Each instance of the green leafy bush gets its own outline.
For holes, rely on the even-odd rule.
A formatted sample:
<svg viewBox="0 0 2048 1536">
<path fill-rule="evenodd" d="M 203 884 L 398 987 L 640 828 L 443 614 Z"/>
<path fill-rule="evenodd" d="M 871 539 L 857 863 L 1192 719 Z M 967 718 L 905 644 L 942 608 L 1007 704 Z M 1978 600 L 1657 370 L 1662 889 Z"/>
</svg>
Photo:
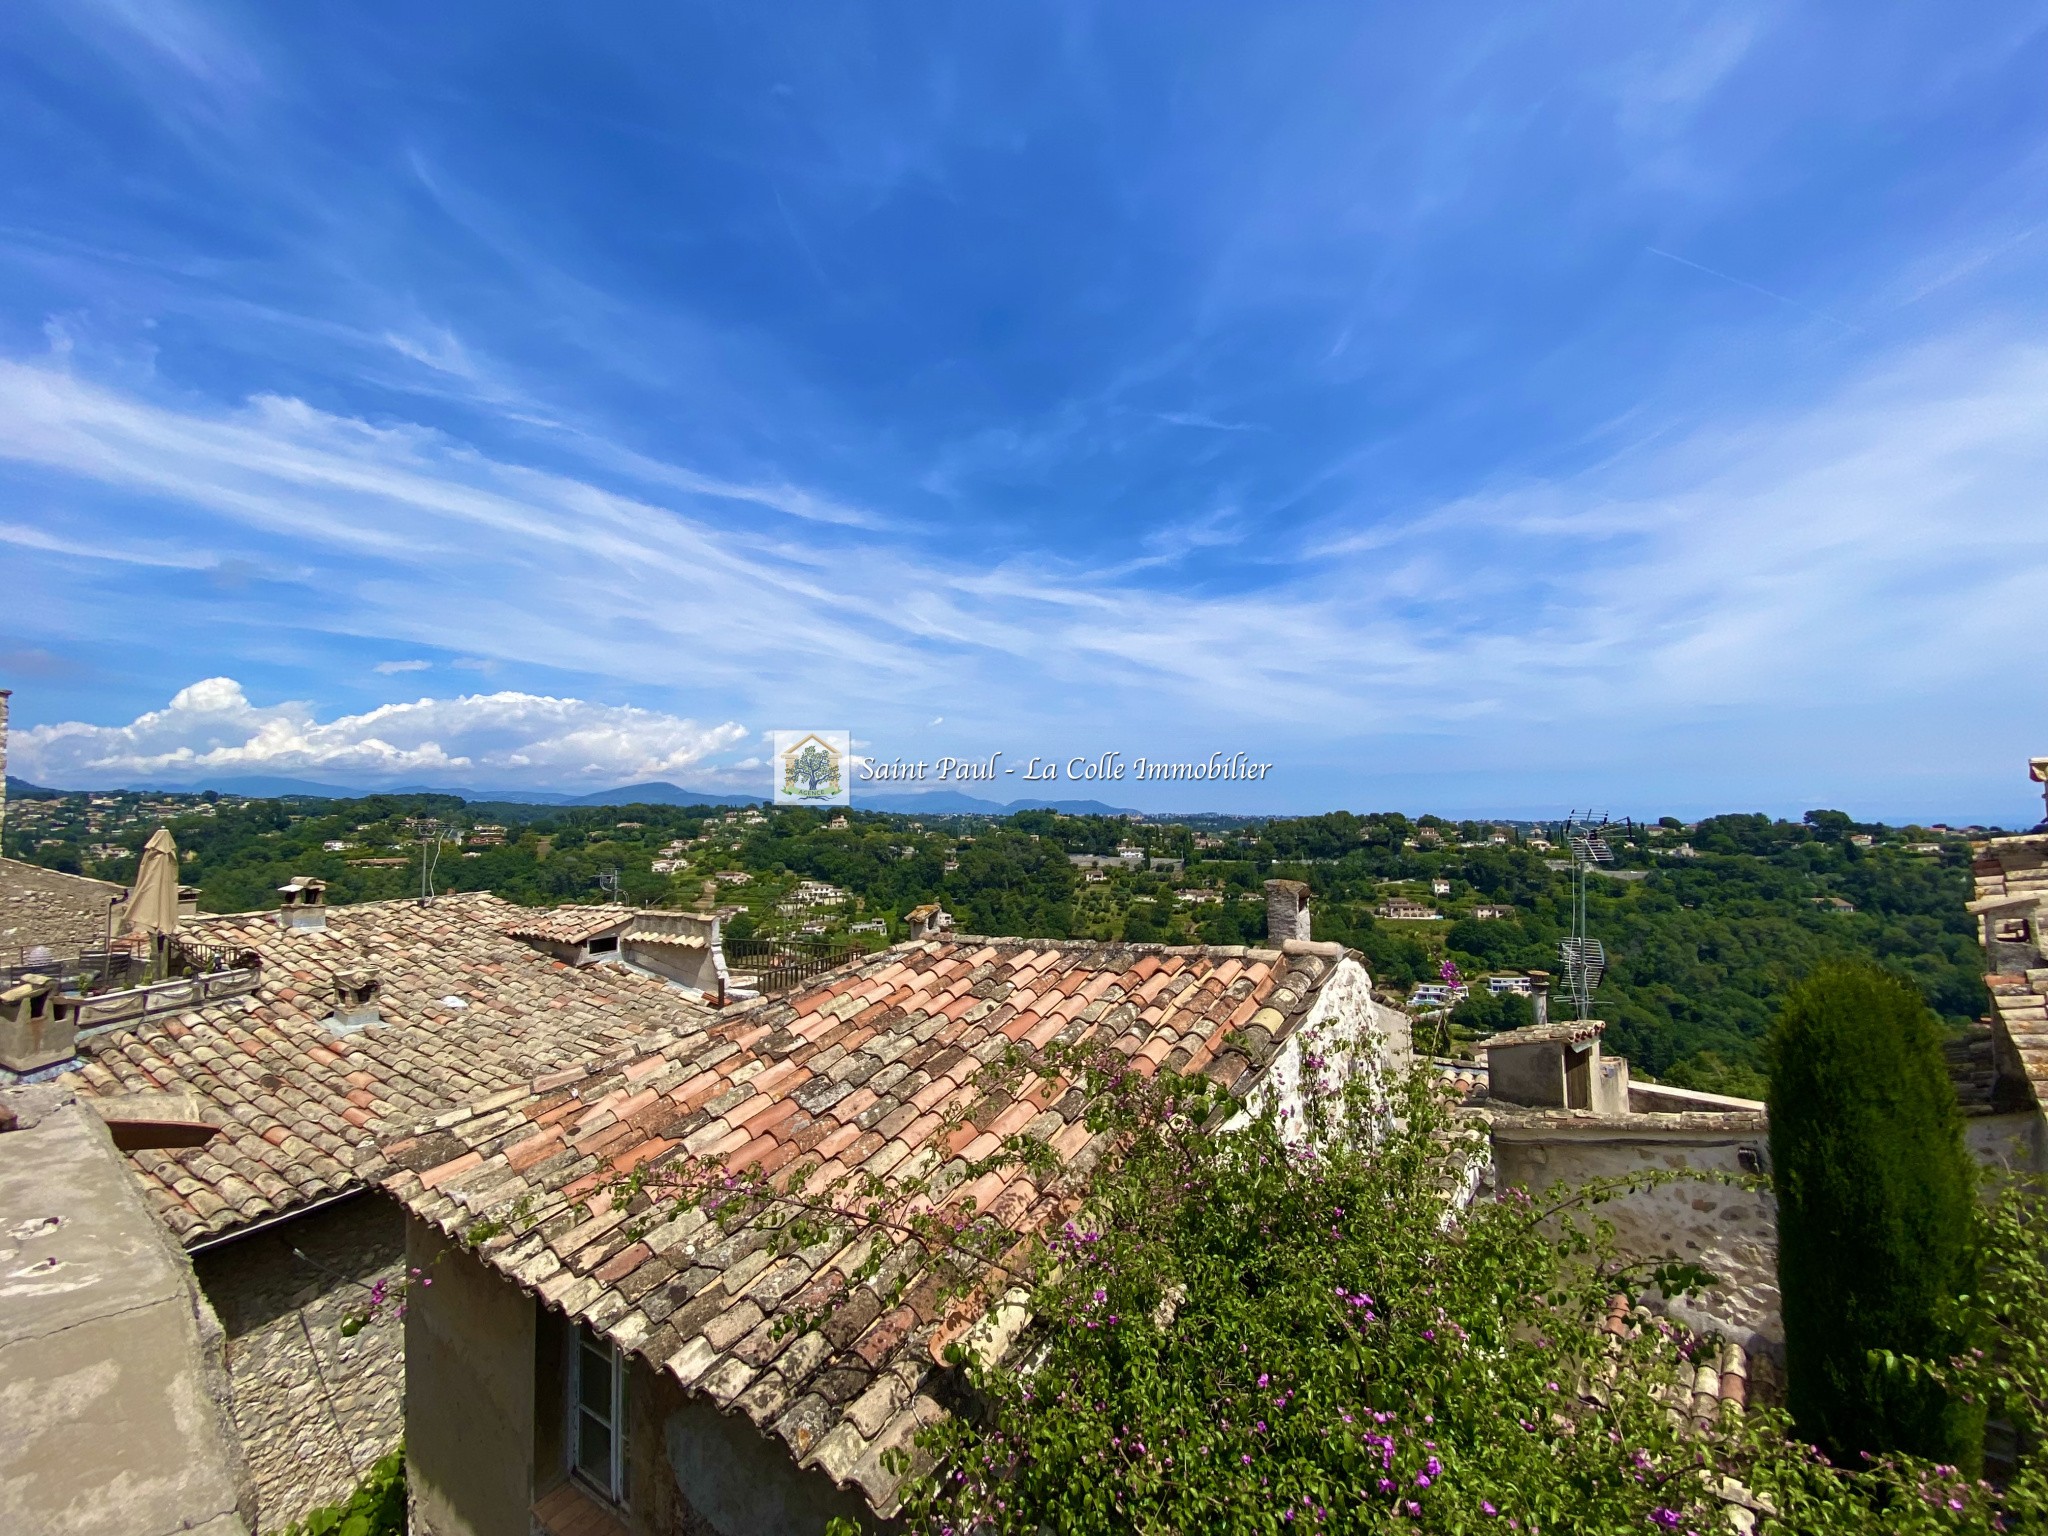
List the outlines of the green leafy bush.
<svg viewBox="0 0 2048 1536">
<path fill-rule="evenodd" d="M 1944 1318 L 1945 1307 L 1972 1287 L 1973 1166 L 1963 1145 L 1960 1116 L 1940 1046 L 1939 1025 L 1913 987 L 1872 966 L 1826 966 L 1792 991 L 1771 1038 L 1771 1149 L 1778 1199 L 1779 1259 L 1791 1411 L 1802 1430 L 1836 1455 L 1904 1451 L 1967 1464 L 1974 1459 L 1976 1434 L 1970 1410 L 1929 1380 L 1886 1373 L 1871 1363 L 1873 1350 L 1944 1361 L 1963 1343 Z"/>
<path fill-rule="evenodd" d="M 377 1461 L 345 1502 L 315 1508 L 285 1530 L 284 1536 L 405 1536 L 407 1528 L 406 1472 L 403 1445 Z"/>
<path fill-rule="evenodd" d="M 1724 1533 L 1761 1504 L 1774 1532 L 1868 1536 L 2005 1529 L 1996 1496 L 1950 1467 L 1897 1457 L 1843 1472 L 1791 1434 L 1787 1418 L 1765 1405 L 1702 1424 L 1673 1409 L 1719 1344 L 1653 1321 L 1625 1341 L 1602 1330 L 1613 1293 L 1645 1285 L 1651 1274 L 1613 1258 L 1596 1207 L 1629 1183 L 1460 1206 L 1461 1173 L 1474 1151 L 1420 1077 L 1407 1085 L 1393 1126 L 1309 1107 L 1310 1126 L 1272 1114 L 1216 1136 L 1194 1129 L 1199 1116 L 1136 1117 L 1101 1164 L 1085 1215 L 1053 1237 L 1033 1298 L 1034 1330 L 1005 1365 L 967 1367 L 958 1412 L 924 1434 L 905 1512 L 909 1528 L 939 1536 L 1203 1531 L 1501 1533 Z"/>
</svg>

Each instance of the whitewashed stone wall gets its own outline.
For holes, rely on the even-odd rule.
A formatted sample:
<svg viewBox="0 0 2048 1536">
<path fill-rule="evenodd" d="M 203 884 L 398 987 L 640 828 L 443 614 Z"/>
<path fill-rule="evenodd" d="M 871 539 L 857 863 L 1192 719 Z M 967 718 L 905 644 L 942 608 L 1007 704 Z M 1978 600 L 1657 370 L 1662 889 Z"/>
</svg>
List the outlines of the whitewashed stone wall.
<svg viewBox="0 0 2048 1536">
<path fill-rule="evenodd" d="M 1746 1349 L 1776 1354 L 1782 1347 L 1783 1333 L 1776 1270 L 1775 1198 L 1768 1192 L 1709 1179 L 1684 1178 L 1603 1202 L 1583 1213 L 1612 1223 L 1620 1252 L 1641 1260 L 1671 1258 L 1695 1262 L 1720 1278 L 1721 1284 L 1694 1302 L 1671 1298 L 1661 1309 L 1696 1328 L 1721 1332 Z M 1762 1115 L 1639 1115 L 1601 1119 L 1561 1113 L 1495 1116 L 1493 1146 L 1497 1190 L 1520 1186 L 1539 1196 L 1559 1181 L 1571 1189 L 1602 1179 L 1659 1170 L 1738 1176 L 1747 1173 L 1745 1153 L 1761 1155 L 1769 1143 Z"/>
<path fill-rule="evenodd" d="M 1319 1075 L 1327 1088 L 1364 1075 L 1383 1087 L 1411 1064 L 1411 1033 L 1408 1015 L 1375 1002 L 1371 994 L 1371 978 L 1364 965 L 1332 944 L 1334 968 L 1319 988 L 1303 1021 L 1277 1053 L 1262 1083 L 1247 1097 L 1246 1110 L 1234 1123 L 1272 1103 L 1291 1123 L 1300 1125 L 1308 1094 Z M 1324 1064 L 1317 1070 L 1308 1065 L 1312 1056 Z"/>
<path fill-rule="evenodd" d="M 226 1355 L 236 1418 L 256 1485 L 261 1531 L 281 1530 L 312 1507 L 345 1497 L 374 1462 L 398 1444 L 403 1432 L 403 1324 L 391 1312 L 352 1337 L 343 1337 L 340 1324 L 366 1306 L 369 1288 L 382 1278 L 395 1285 L 403 1270 L 404 1217 L 395 1203 L 372 1193 L 197 1254 L 193 1266 L 227 1336 Z"/>
</svg>

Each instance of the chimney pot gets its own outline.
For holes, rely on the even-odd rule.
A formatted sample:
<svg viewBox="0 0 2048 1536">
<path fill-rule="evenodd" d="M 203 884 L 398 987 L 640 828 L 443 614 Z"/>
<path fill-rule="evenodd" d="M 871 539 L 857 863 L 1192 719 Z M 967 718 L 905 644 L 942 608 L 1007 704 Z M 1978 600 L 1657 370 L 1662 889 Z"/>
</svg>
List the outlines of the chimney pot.
<svg viewBox="0 0 2048 1536">
<path fill-rule="evenodd" d="M 380 978 L 373 972 L 364 969 L 338 971 L 334 976 L 335 1012 L 327 1026 L 332 1034 L 349 1034 L 381 1022 L 378 998 L 381 988 Z"/>
<path fill-rule="evenodd" d="M 277 889 L 281 899 L 278 915 L 279 927 L 286 930 L 324 930 L 326 912 L 324 895 L 326 882 L 313 877 L 295 876 Z"/>
<path fill-rule="evenodd" d="M 77 1010 L 59 1007 L 56 977 L 31 972 L 0 993 L 0 1068 L 23 1076 L 70 1061 L 76 1056 Z"/>
</svg>

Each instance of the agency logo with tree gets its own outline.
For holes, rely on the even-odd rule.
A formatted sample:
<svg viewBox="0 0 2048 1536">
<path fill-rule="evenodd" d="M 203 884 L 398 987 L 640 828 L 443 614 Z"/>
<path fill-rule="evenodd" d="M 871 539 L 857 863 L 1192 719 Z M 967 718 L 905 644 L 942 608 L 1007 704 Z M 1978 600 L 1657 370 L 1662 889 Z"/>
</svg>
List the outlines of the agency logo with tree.
<svg viewBox="0 0 2048 1536">
<path fill-rule="evenodd" d="M 850 733 L 841 731 L 775 731 L 775 802 L 779 804 L 842 805 L 850 804 Z"/>
</svg>

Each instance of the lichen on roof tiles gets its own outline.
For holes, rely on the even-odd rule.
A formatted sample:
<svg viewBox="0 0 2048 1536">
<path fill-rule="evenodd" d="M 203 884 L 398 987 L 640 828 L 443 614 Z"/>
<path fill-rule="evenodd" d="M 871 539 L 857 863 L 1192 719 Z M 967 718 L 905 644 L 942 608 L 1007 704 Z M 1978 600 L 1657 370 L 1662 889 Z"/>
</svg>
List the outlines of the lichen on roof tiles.
<svg viewBox="0 0 2048 1536">
<path fill-rule="evenodd" d="M 973 1203 L 1021 1241 L 1073 1212 L 1101 1141 L 1084 1119 L 1088 1096 L 1050 1063 L 983 1072 L 1013 1048 L 1051 1043 L 1120 1053 L 1145 1075 L 1176 1056 L 1241 1098 L 1306 1017 L 1342 954 L 1333 946 L 1292 945 L 1286 952 L 962 937 L 908 944 L 814 980 L 798 992 L 712 1016 L 662 1046 L 562 1087 L 536 1082 L 531 1096 L 487 1116 L 454 1113 L 384 1143 L 383 1184 L 418 1216 L 453 1237 L 482 1232 L 478 1253 L 508 1277 L 787 1443 L 796 1459 L 860 1490 L 879 1512 L 894 1509 L 899 1475 L 883 1470 L 884 1453 L 937 1413 L 937 1353 L 974 1321 L 973 1309 L 945 1308 L 936 1269 L 914 1242 L 896 1242 L 876 1274 L 854 1281 L 874 1237 L 781 1253 L 763 1231 L 724 1232 L 699 1209 L 650 1229 L 611 1206 L 611 1180 L 629 1166 L 649 1178 L 711 1160 L 733 1170 L 807 1170 L 806 1190 L 826 1190 L 836 1178 L 928 1172 L 933 1200 Z M 1063 1171 L 1055 1178 L 1002 1158 L 1011 1134 L 1044 1143 Z M 523 1219 L 493 1230 L 510 1210 Z"/>
<path fill-rule="evenodd" d="M 468 893 L 435 900 L 377 902 L 328 909 L 325 929 L 281 929 L 271 913 L 204 918 L 185 926 L 193 938 L 256 950 L 263 958 L 263 982 L 255 993 L 111 1031 L 81 1043 L 82 1065 L 70 1078 L 89 1096 L 168 1088 L 195 1091 L 224 1133 L 203 1146 L 132 1155 L 152 1203 L 178 1239 L 191 1245 L 360 1185 L 355 1166 L 379 1122 L 395 1117 L 411 1122 L 516 1086 L 524 1094 L 539 1074 L 634 1053 L 694 1025 L 706 1013 L 660 981 L 615 967 L 570 969 L 505 934 L 519 910 L 493 896 Z M 344 1037 L 329 1032 L 335 974 L 365 968 L 379 976 L 381 1022 Z"/>
</svg>

